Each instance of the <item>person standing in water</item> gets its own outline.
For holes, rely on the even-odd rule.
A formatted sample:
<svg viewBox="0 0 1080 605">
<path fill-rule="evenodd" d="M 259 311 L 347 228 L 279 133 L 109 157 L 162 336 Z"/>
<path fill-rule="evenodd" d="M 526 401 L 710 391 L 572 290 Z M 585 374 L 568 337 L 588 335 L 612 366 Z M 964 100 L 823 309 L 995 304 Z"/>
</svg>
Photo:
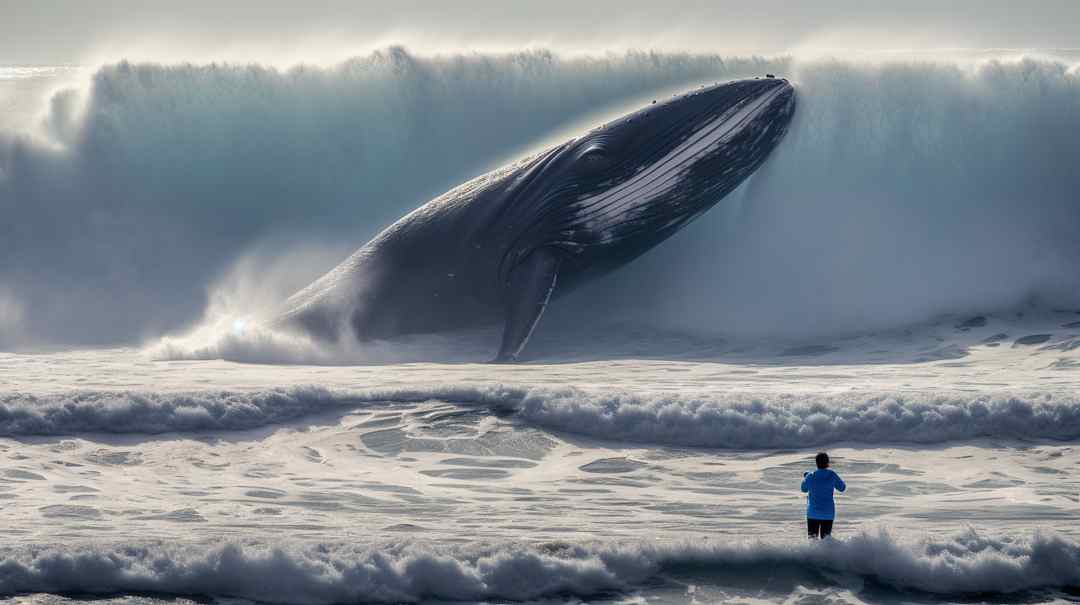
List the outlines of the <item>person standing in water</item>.
<svg viewBox="0 0 1080 605">
<path fill-rule="evenodd" d="M 846 491 L 846 485 L 837 473 L 828 468 L 830 463 L 828 453 L 821 452 L 816 455 L 815 459 L 817 470 L 813 472 L 805 472 L 801 487 L 801 491 L 808 494 L 807 517 L 808 534 L 810 538 L 825 538 L 830 536 L 835 516 L 835 507 L 833 495 L 834 490 L 841 492 Z"/>
</svg>

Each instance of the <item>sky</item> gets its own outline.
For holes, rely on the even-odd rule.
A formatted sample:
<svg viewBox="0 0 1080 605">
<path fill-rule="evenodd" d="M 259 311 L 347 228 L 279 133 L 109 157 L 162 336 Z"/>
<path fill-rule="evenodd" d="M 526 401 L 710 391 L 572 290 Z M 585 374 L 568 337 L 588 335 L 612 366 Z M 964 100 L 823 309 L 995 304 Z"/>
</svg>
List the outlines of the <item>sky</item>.
<svg viewBox="0 0 1080 605">
<path fill-rule="evenodd" d="M 547 47 L 570 51 L 620 50 L 627 48 L 777 52 L 814 48 L 906 49 L 915 48 L 1080 48 L 1080 2 L 1069 0 L 990 0 L 910 1 L 823 0 L 796 2 L 773 0 L 664 1 L 646 0 L 548 0 L 544 2 L 517 2 L 502 0 L 464 0 L 453 2 L 406 0 L 324 0 L 317 3 L 273 0 L 0 0 L 0 64 L 82 64 L 120 59 L 167 61 L 231 60 L 236 61 L 303 62 L 331 61 L 391 44 L 403 44 L 416 51 L 519 49 L 523 47 Z"/>
</svg>

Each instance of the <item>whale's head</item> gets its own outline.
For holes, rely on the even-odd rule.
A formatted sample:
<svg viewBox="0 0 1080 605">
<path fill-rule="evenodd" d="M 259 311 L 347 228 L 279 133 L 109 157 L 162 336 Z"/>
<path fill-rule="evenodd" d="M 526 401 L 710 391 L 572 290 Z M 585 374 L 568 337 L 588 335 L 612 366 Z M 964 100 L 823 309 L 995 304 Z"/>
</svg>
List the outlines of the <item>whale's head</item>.
<svg viewBox="0 0 1080 605">
<path fill-rule="evenodd" d="M 771 77 L 722 83 L 652 103 L 638 111 L 609 122 L 542 155 L 519 180 L 514 192 L 513 213 L 522 215 L 524 227 L 509 252 L 506 267 L 539 246 L 561 249 L 571 268 L 577 264 L 584 274 L 614 268 L 658 244 L 730 193 L 763 163 L 785 134 L 795 113 L 795 90 L 787 80 Z"/>
</svg>

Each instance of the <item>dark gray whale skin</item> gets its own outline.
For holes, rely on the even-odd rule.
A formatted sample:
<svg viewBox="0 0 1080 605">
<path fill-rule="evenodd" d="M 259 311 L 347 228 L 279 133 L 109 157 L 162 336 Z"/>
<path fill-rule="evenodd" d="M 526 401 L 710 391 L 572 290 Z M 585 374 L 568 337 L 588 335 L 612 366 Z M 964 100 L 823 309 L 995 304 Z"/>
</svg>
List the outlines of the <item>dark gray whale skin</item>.
<svg viewBox="0 0 1080 605">
<path fill-rule="evenodd" d="M 516 361 L 550 299 L 626 264 L 658 244 L 725 197 L 758 168 L 785 135 L 795 111 L 795 90 L 786 80 L 769 77 L 717 84 L 652 104 L 562 144 L 462 184 L 404 216 L 315 282 L 289 298 L 271 323 L 278 328 L 297 329 L 325 341 L 385 339 L 404 334 L 437 332 L 500 322 L 506 325 L 496 361 Z"/>
</svg>

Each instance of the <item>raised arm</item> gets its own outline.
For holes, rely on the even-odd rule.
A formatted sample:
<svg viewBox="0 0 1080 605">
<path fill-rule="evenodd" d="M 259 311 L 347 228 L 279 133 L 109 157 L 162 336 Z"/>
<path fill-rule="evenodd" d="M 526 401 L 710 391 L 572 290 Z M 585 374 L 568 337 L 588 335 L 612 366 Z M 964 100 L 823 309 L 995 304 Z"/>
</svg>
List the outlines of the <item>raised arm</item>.
<svg viewBox="0 0 1080 605">
<path fill-rule="evenodd" d="M 809 491 L 808 480 L 810 473 L 808 472 L 804 472 L 803 479 L 801 486 L 801 492 L 806 493 Z"/>
<path fill-rule="evenodd" d="M 839 475 L 834 472 L 835 483 L 834 484 L 837 491 L 842 492 L 846 491 L 846 486 L 845 482 L 841 479 Z"/>
</svg>

